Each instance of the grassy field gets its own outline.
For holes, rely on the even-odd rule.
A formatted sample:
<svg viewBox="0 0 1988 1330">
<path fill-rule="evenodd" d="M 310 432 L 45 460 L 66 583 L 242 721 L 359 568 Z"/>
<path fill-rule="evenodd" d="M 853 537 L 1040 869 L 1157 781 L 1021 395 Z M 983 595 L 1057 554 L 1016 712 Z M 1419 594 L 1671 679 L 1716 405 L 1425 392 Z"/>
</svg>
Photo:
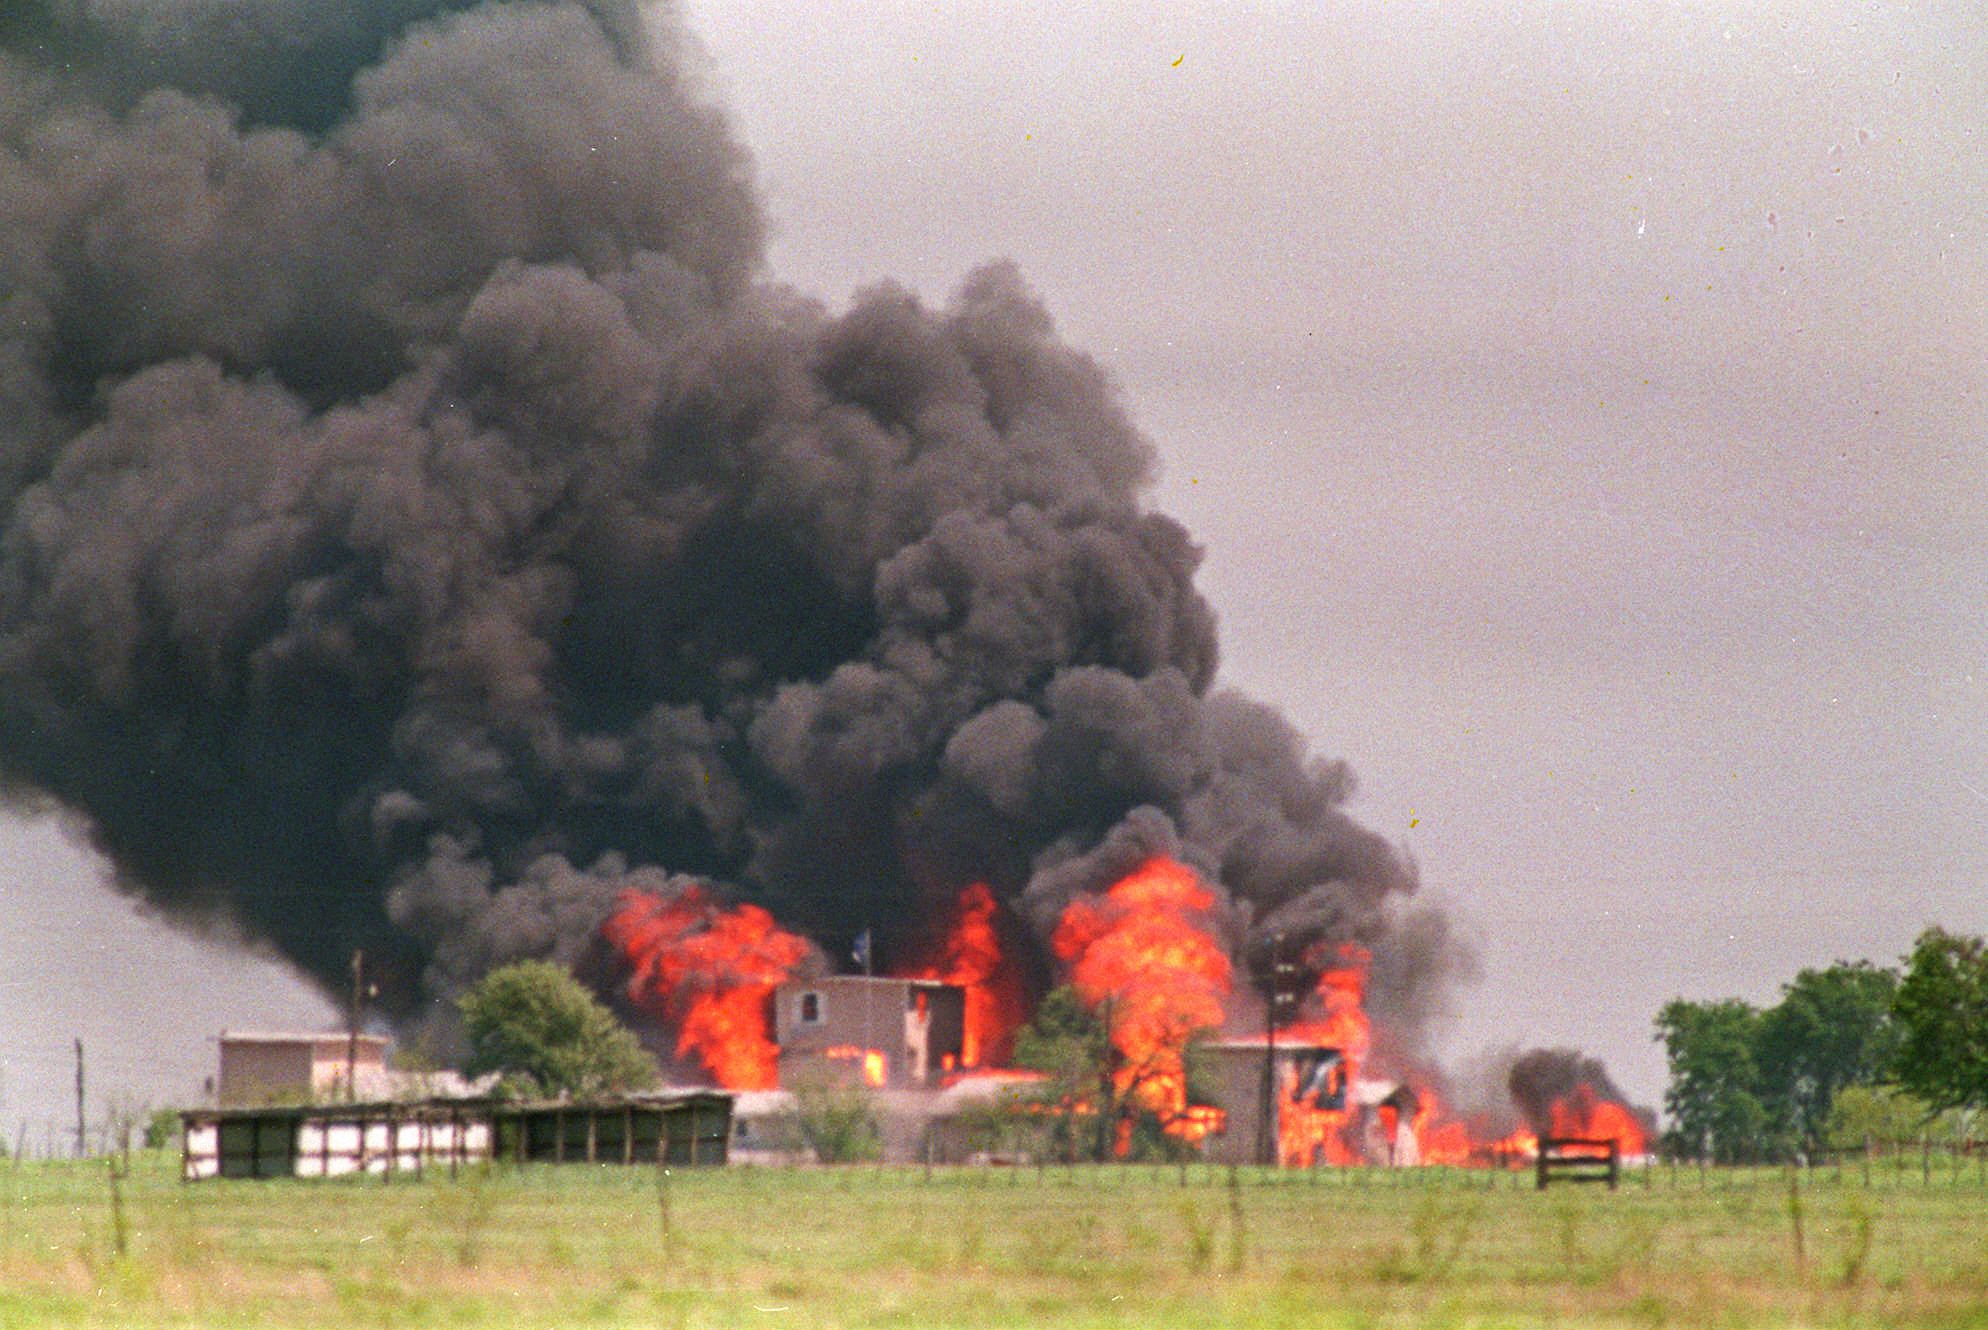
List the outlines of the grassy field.
<svg viewBox="0 0 1988 1330">
<path fill-rule="evenodd" d="M 0 1163 L 0 1327 L 52 1326 L 1072 1326 L 1988 1326 L 1988 1182 L 1974 1163 L 1923 1176 L 1917 1164 L 1874 1172 L 1653 1171 L 1615 1193 L 1563 1185 L 1539 1194 L 1525 1175 L 1360 1170 L 1285 1175 L 1205 1169 L 759 1170 L 498 1169 L 455 1178 L 179 1184 L 174 1156 L 140 1156 L 114 1200 L 105 1163 Z"/>
</svg>

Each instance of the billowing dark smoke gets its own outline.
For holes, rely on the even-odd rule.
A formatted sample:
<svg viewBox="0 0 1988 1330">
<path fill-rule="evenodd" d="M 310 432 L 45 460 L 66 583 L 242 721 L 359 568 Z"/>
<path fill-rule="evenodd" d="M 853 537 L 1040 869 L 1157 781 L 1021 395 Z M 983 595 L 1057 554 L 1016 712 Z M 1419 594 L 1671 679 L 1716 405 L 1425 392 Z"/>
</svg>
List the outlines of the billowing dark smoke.
<svg viewBox="0 0 1988 1330">
<path fill-rule="evenodd" d="M 1232 934 L 1361 940 L 1407 1022 L 1459 954 L 1440 921 L 1397 931 L 1394 902 L 1416 885 L 1411 864 L 1342 811 L 1352 783 L 1263 705 L 1210 690 L 1217 659 L 1213 615 L 1192 584 L 1199 551 L 1177 523 L 1140 505 L 1153 458 L 1097 364 L 1066 346 L 1010 266 L 975 271 L 942 310 L 883 287 L 838 316 L 766 281 L 747 155 L 691 84 L 674 26 L 621 0 L 465 4 L 459 0 L 39 0 L 0 22 L 0 763 L 17 793 L 79 809 L 130 889 L 175 914 L 229 916 L 329 982 L 359 945 L 399 967 L 389 993 L 408 1012 L 510 956 L 580 954 L 620 886 L 688 874 L 723 883 L 834 949 L 873 924 L 883 951 L 968 881 L 985 880 L 1027 917 L 1101 883 L 1131 848 L 1173 848 L 1227 887 Z"/>
<path fill-rule="evenodd" d="M 1525 1116 L 1530 1129 L 1541 1136 L 1554 1133 L 1554 1104 L 1580 1100 L 1584 1087 L 1590 1098 L 1625 1104 L 1629 1102 L 1610 1078 L 1603 1063 L 1571 1049 L 1539 1049 L 1526 1050 L 1513 1061 L 1506 1080 L 1511 1098 Z M 1647 1110 L 1635 1110 L 1646 1122 L 1653 1117 Z"/>
</svg>

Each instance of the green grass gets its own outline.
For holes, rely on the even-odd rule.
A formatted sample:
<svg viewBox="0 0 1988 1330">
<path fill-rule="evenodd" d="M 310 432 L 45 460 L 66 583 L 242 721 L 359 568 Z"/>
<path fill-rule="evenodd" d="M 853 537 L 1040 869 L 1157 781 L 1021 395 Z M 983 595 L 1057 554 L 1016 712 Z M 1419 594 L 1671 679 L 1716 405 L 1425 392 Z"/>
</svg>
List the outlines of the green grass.
<svg viewBox="0 0 1988 1330">
<path fill-rule="evenodd" d="M 1922 1178 L 1917 1167 L 1808 1175 L 1794 1194 L 1783 1171 L 1659 1171 L 1616 1192 L 1566 1186 L 1538 1194 L 1527 1176 L 1436 1171 L 1287 1174 L 1158 1168 L 959 1170 L 875 1169 L 677 1171 L 667 1181 L 667 1207 L 654 1169 L 505 1168 L 455 1179 L 178 1183 L 175 1158 L 143 1157 L 123 1189 L 125 1244 L 120 1254 L 104 1164 L 0 1164 L 0 1326 L 778 1326 L 1304 1326 L 1988 1326 L 1988 1183 L 1974 1164 Z"/>
</svg>

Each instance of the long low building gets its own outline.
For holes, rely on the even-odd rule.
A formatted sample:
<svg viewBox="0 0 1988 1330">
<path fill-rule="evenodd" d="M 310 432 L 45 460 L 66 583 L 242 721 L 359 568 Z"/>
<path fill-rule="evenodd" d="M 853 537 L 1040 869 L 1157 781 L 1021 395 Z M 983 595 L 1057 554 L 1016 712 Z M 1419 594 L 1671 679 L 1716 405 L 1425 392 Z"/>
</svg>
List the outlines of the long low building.
<svg viewBox="0 0 1988 1330">
<path fill-rule="evenodd" d="M 217 1108 L 183 1111 L 183 1179 L 305 1177 L 406 1173 L 413 1175 L 487 1161 L 617 1164 L 721 1165 L 727 1162 L 733 1097 L 721 1091 L 694 1089 L 586 1102 L 522 1102 L 485 1099 Z"/>
</svg>

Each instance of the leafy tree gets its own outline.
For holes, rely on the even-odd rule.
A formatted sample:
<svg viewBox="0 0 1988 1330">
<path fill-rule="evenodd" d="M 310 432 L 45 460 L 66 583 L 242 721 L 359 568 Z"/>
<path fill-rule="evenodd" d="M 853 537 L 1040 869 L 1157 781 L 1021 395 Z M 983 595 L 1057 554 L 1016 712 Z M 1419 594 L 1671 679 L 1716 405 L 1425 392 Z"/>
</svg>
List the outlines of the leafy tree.
<svg viewBox="0 0 1988 1330">
<path fill-rule="evenodd" d="M 1759 1071 L 1755 1053 L 1763 1013 L 1738 999 L 1700 1004 L 1680 999 L 1665 1004 L 1656 1021 L 1659 1040 L 1665 1044 L 1670 1079 L 1664 1106 L 1670 1122 L 1665 1144 L 1676 1154 L 1728 1163 L 1756 1159 L 1772 1151 L 1769 1112 L 1761 1100 Z"/>
<path fill-rule="evenodd" d="M 1864 1085 L 1847 1087 L 1837 1096 L 1826 1124 L 1825 1140 L 1832 1149 L 1859 1150 L 1869 1145 L 1890 1146 L 1925 1138 L 1941 1144 L 1958 1143 L 1969 1138 L 1963 1110 L 1934 1113 L 1924 1101 L 1892 1086 Z"/>
<path fill-rule="evenodd" d="M 1083 1155 L 1101 1163 L 1121 1151 L 1126 1159 L 1171 1159 L 1193 1148 L 1165 1130 L 1171 1124 L 1145 1104 L 1140 1090 L 1158 1078 L 1183 1074 L 1188 1104 L 1210 1102 L 1198 1056 L 1198 1037 L 1189 1037 L 1177 1060 L 1169 1053 L 1158 1052 L 1144 1063 L 1128 1062 L 1111 1039 L 1111 1003 L 1090 1006 L 1073 987 L 1062 986 L 1045 996 L 1030 1023 L 1018 1031 L 1013 1064 L 1046 1074 L 1035 1103 L 1051 1120 L 1053 1145 L 1071 1161 Z"/>
<path fill-rule="evenodd" d="M 1102 1160 L 1108 1147 L 1108 1114 L 1098 1110 L 1113 1097 L 1111 1078 L 1113 1056 L 1107 1027 L 1102 1014 L 1087 1004 L 1074 988 L 1067 985 L 1051 990 L 1038 1005 L 1032 1019 L 1017 1032 L 1013 1065 L 1045 1074 L 1036 1105 L 1050 1119 L 1053 1144 L 1072 1162 L 1082 1154 Z M 1093 1128 L 1088 1134 L 1081 1129 L 1087 1119 Z"/>
<path fill-rule="evenodd" d="M 1783 989 L 1782 1001 L 1762 1014 L 1756 1031 L 1755 1059 L 1761 1082 L 1761 1096 L 1772 1117 L 1810 1150 L 1822 1144 L 1833 1103 L 1845 1087 L 1873 1084 L 1887 1073 L 1898 1047 L 1898 1032 L 1890 1014 L 1899 979 L 1894 971 L 1859 961 L 1803 971 Z"/>
<path fill-rule="evenodd" d="M 1902 1032 L 1894 1066 L 1899 1084 L 1934 1109 L 1988 1106 L 1988 941 L 1932 928 L 1921 934 L 1906 961 L 1906 970 L 1893 999 L 1893 1014 Z"/>
<path fill-rule="evenodd" d="M 583 1095 L 652 1087 L 659 1079 L 656 1064 L 624 1026 L 561 966 L 545 961 L 523 961 L 493 970 L 458 1000 L 471 1053 L 463 1070 L 473 1076 L 495 1071 L 537 1093 Z"/>
</svg>

